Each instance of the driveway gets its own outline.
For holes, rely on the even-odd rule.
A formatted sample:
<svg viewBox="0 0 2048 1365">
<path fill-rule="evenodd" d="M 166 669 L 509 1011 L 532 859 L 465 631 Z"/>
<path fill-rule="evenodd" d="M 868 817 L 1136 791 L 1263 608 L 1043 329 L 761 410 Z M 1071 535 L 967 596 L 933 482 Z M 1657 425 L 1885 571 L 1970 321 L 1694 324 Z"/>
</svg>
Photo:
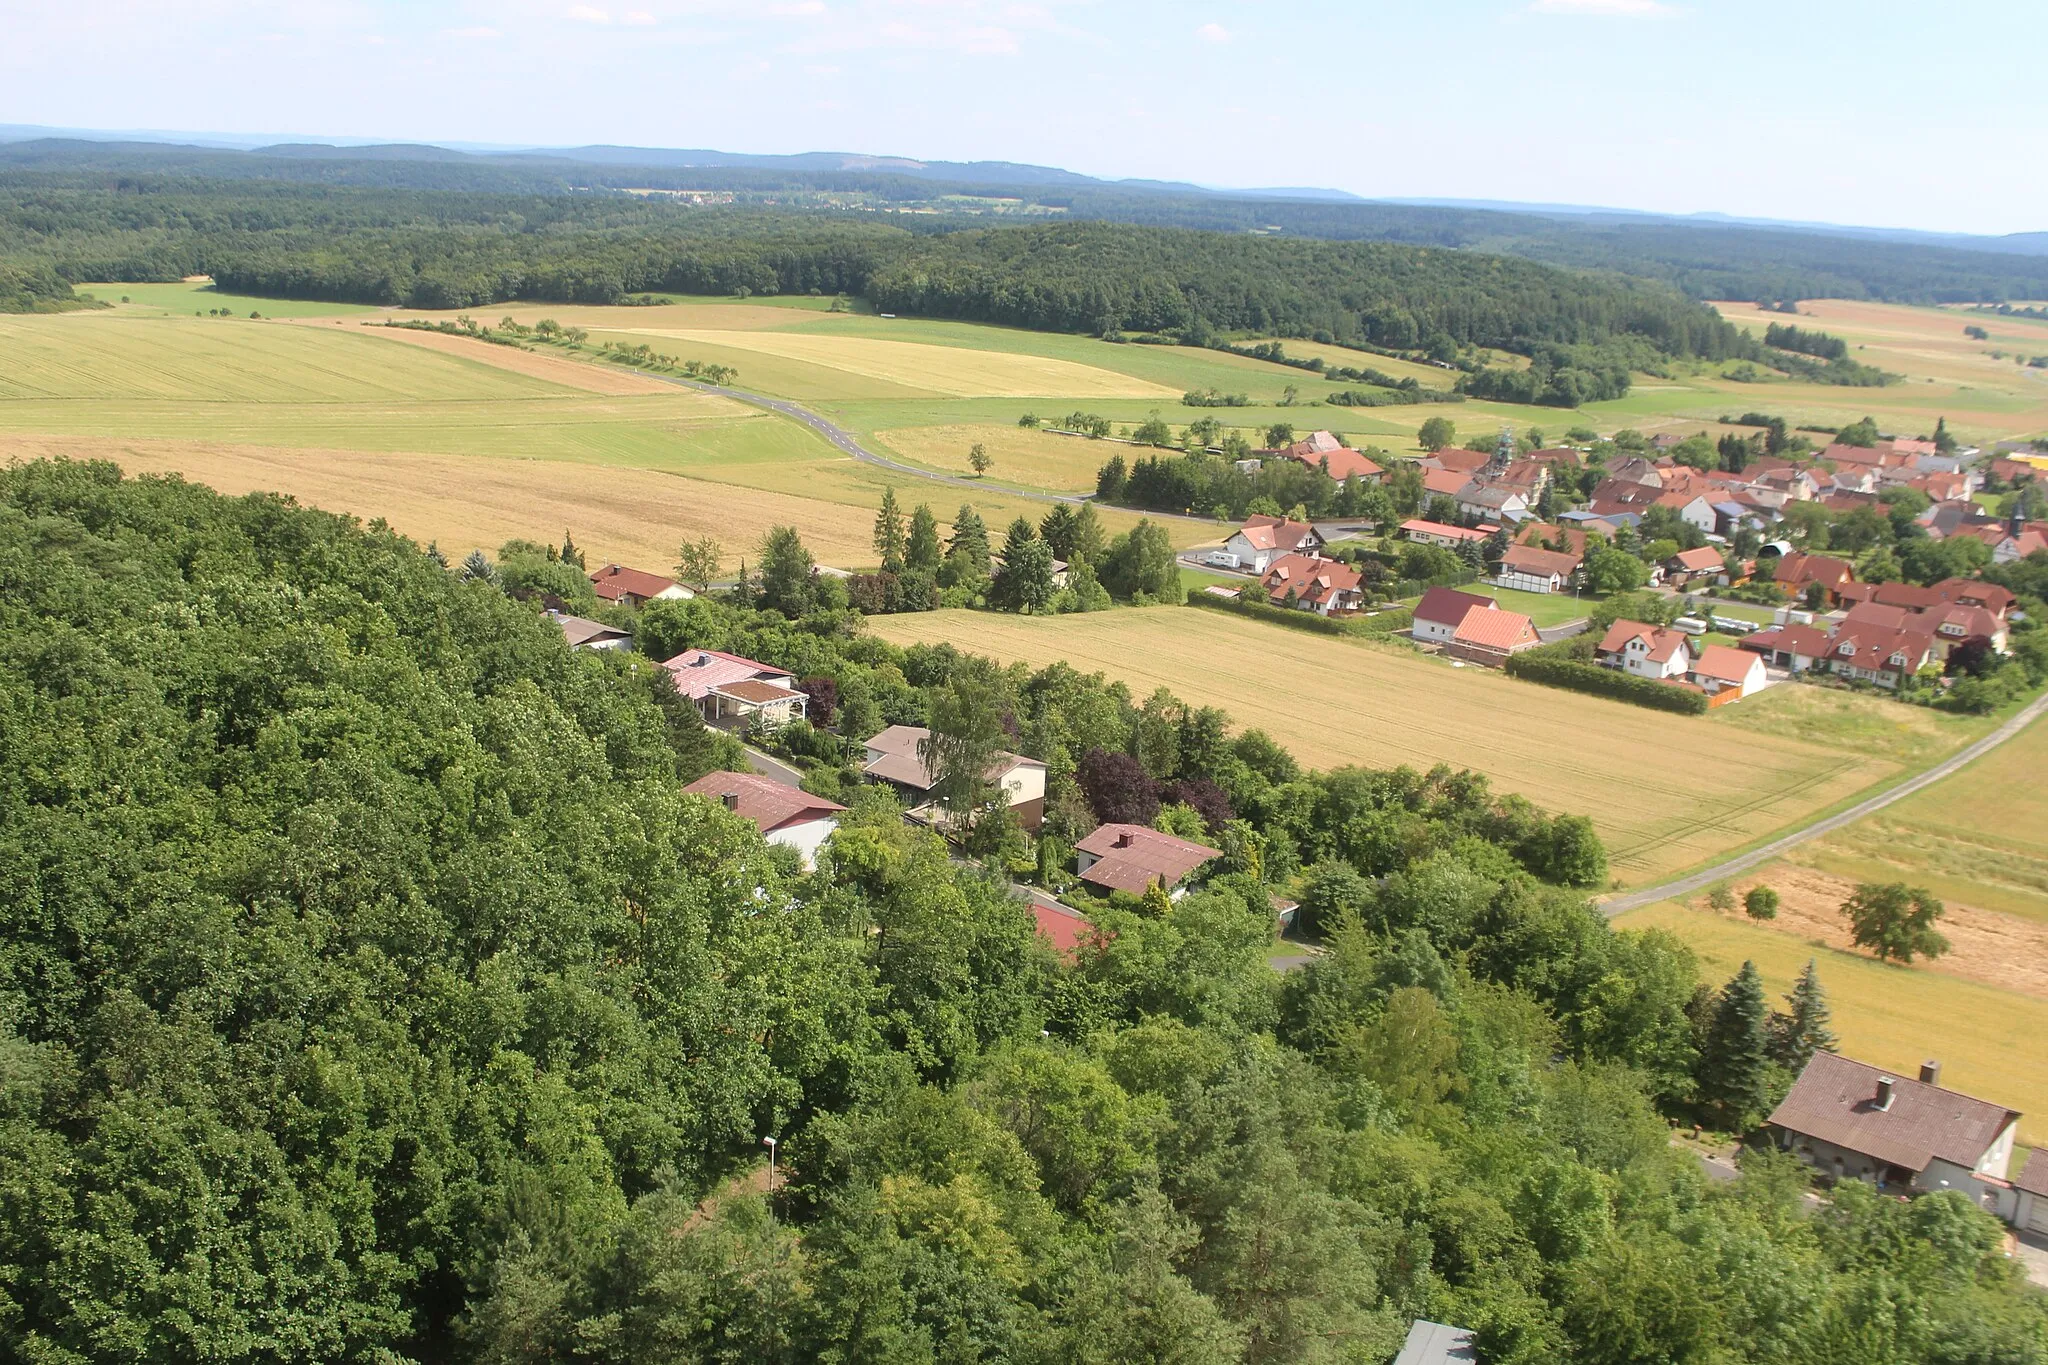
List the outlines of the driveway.
<svg viewBox="0 0 2048 1365">
<path fill-rule="evenodd" d="M 756 773 L 780 784 L 792 787 L 801 787 L 802 774 L 791 766 L 748 746 L 745 752 L 751 768 Z"/>
</svg>

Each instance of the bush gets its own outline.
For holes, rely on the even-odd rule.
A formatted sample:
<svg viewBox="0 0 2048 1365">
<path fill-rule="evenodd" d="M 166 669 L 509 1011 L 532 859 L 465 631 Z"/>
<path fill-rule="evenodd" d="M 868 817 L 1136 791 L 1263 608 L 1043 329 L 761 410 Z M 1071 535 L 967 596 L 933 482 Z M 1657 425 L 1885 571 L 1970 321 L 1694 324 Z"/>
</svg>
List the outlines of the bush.
<svg viewBox="0 0 2048 1365">
<path fill-rule="evenodd" d="M 1708 699 L 1703 693 L 1639 677 L 1574 658 L 1551 645 L 1509 657 L 1504 668 L 1509 676 L 1550 686 L 1573 690 L 1685 715 L 1704 715 L 1708 709 Z"/>
</svg>

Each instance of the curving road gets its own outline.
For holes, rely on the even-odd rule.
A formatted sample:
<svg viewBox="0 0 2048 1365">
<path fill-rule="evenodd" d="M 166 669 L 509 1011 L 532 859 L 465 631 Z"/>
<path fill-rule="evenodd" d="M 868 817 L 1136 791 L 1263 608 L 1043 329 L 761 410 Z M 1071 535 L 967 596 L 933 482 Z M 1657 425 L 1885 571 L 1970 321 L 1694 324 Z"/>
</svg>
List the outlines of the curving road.
<svg viewBox="0 0 2048 1365">
<path fill-rule="evenodd" d="M 1610 918 L 1654 903 L 1689 895 L 1771 860 L 1802 843 L 1844 827 L 1931 785 L 2015 737 L 2048 709 L 2048 694 L 2042 695 L 1991 734 L 1901 784 L 1844 810 L 1691 876 L 1651 888 L 1616 896 L 1600 903 L 1600 910 Z"/>
</svg>

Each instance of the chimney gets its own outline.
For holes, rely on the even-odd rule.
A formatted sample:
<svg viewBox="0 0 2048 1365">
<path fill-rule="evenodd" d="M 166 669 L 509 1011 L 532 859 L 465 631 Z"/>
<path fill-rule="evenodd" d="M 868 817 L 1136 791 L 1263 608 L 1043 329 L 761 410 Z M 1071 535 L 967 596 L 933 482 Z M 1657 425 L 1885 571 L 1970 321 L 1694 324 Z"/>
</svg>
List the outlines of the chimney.
<svg viewBox="0 0 2048 1365">
<path fill-rule="evenodd" d="M 1119 848 L 1126 848 L 1131 846 L 1134 841 L 1131 833 L 1127 830 L 1118 832 L 1112 847 Z"/>
<path fill-rule="evenodd" d="M 720 800 L 726 809 L 736 811 L 739 801 L 739 795 L 736 791 L 723 793 Z"/>
<path fill-rule="evenodd" d="M 1877 1080 L 1877 1090 L 1873 1108 L 1879 1111 L 1888 1111 L 1893 1098 L 1895 1083 L 1894 1077 L 1882 1076 Z"/>
<path fill-rule="evenodd" d="M 1927 1060 L 1920 1065 L 1919 1078 L 1921 1083 L 1932 1086 L 1938 1086 L 1940 1082 L 1941 1064 L 1935 1060 Z"/>
</svg>

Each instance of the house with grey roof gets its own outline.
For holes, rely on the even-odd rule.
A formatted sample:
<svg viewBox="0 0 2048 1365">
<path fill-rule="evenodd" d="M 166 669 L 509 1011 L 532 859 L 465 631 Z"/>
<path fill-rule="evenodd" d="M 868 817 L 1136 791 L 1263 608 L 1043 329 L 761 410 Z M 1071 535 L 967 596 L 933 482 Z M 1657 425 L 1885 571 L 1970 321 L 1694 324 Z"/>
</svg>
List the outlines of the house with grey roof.
<svg viewBox="0 0 2048 1365">
<path fill-rule="evenodd" d="M 1477 1361 L 1475 1334 L 1469 1330 L 1418 1319 L 1413 1322 L 1401 1352 L 1396 1357 L 1392 1365 L 1457 1365 Z"/>
</svg>

